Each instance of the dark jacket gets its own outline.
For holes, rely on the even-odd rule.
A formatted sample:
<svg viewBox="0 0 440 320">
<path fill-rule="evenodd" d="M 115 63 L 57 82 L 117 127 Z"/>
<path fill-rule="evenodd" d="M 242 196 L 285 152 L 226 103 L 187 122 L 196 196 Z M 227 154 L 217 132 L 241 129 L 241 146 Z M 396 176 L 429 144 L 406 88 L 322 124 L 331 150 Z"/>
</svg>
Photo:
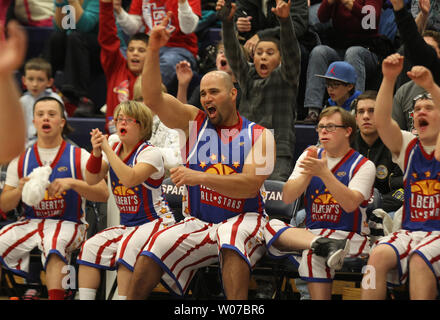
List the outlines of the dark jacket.
<svg viewBox="0 0 440 320">
<path fill-rule="evenodd" d="M 268 0 L 267 7 L 267 16 L 264 15 L 261 0 L 236 0 L 237 9 L 235 15 L 235 21 L 239 17 L 252 16 L 251 23 L 251 31 L 238 34 L 246 40 L 247 40 L 255 34 L 258 34 L 259 38 L 266 37 L 271 37 L 280 38 L 280 26 L 276 15 L 271 12 L 271 8 L 276 8 L 276 0 Z M 319 39 L 316 34 L 309 30 L 308 25 L 308 9 L 307 0 L 291 0 L 292 2 L 290 10 L 296 36 L 299 42 L 311 50 L 315 46 L 319 43 Z"/>
<path fill-rule="evenodd" d="M 392 160 L 392 156 L 389 150 L 383 143 L 379 137 L 372 146 L 368 146 L 362 138 L 359 131 L 355 135 L 355 140 L 352 147 L 373 162 L 376 167 L 376 177 L 374 187 L 382 194 L 382 209 L 387 212 L 395 211 L 403 205 L 403 174 L 400 168 Z"/>
<path fill-rule="evenodd" d="M 417 26 L 411 14 L 404 8 L 394 12 L 396 22 L 404 47 L 404 58 L 410 62 L 410 66 L 405 66 L 409 70 L 412 66 L 421 65 L 431 70 L 434 79 L 437 84 L 440 84 L 440 60 L 433 48 L 425 42 L 423 38 L 418 31 Z M 401 85 L 410 79 L 406 77 L 406 71 L 403 76 L 407 78 L 401 81 Z"/>
</svg>

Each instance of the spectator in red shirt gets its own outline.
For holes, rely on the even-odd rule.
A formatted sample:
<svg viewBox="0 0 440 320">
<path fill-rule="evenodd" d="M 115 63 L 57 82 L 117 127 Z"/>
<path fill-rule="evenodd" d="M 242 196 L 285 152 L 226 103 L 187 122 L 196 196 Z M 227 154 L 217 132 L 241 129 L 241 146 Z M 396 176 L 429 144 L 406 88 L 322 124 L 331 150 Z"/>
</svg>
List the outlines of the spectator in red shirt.
<svg viewBox="0 0 440 320">
<path fill-rule="evenodd" d="M 169 91 L 171 86 L 176 79 L 176 72 L 175 67 L 180 61 L 185 60 L 191 64 L 191 67 L 194 71 L 196 67 L 196 58 L 198 51 L 198 39 L 194 32 L 198 24 L 201 13 L 201 0 L 133 0 L 130 7 L 129 14 L 123 10 L 120 5 L 115 7 L 117 22 L 125 33 L 130 35 L 141 30 L 145 26 L 145 33 L 149 34 L 151 30 L 154 26 L 159 24 L 168 12 L 173 12 L 167 29 L 171 31 L 171 36 L 166 46 L 160 49 L 160 69 L 163 82 Z M 114 2 L 120 3 L 120 0 L 114 0 Z"/>
<path fill-rule="evenodd" d="M 137 77 L 142 71 L 148 43 L 148 36 L 143 33 L 136 33 L 128 40 L 127 55 L 127 59 L 123 56 L 120 50 L 120 40 L 118 37 L 114 14 L 113 13 L 113 0 L 101 0 L 100 5 L 99 32 L 98 40 L 101 47 L 101 63 L 106 76 L 107 86 L 107 93 L 106 102 L 107 106 L 106 115 L 106 124 L 113 115 L 116 106 L 120 103 L 133 98 L 133 87 Z"/>
</svg>

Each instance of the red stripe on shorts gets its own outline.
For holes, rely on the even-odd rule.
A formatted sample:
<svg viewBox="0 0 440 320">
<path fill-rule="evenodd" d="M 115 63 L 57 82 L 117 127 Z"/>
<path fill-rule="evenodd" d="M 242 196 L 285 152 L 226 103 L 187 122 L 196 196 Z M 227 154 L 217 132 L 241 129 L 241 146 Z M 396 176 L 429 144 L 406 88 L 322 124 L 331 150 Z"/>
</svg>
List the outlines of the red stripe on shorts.
<svg viewBox="0 0 440 320">
<path fill-rule="evenodd" d="M 113 243 L 119 242 L 122 238 L 123 235 L 121 235 L 116 238 L 108 240 L 100 247 L 97 253 L 96 260 L 95 259 L 95 264 L 100 264 L 102 254 L 105 249 Z M 113 262 L 114 258 L 114 256 L 112 259 Z"/>
<path fill-rule="evenodd" d="M 128 244 L 128 243 L 136 231 L 138 230 L 139 226 L 136 226 L 132 232 L 128 235 L 122 244 L 121 247 L 119 258 L 122 258 L 124 255 L 126 248 Z"/>
<path fill-rule="evenodd" d="M 161 258 L 162 261 L 164 261 L 185 239 L 193 233 L 204 231 L 210 227 L 210 225 L 206 225 L 201 228 L 201 229 L 190 233 L 184 234 L 178 239 L 175 243 Z"/>
<path fill-rule="evenodd" d="M 38 232 L 38 230 L 36 229 L 26 235 L 25 236 L 18 240 L 5 251 L 2 256 L 3 259 L 13 250 L 18 246 L 29 239 L 30 238 Z"/>
<path fill-rule="evenodd" d="M 205 238 L 202 241 L 202 242 L 189 250 L 184 254 L 177 260 L 175 262 L 171 268 L 169 269 L 173 272 L 176 267 L 178 264 L 179 263 L 187 257 L 194 251 L 202 247 L 207 244 L 213 244 L 217 242 L 212 240 L 211 241 L 209 234 L 207 234 Z M 164 258 L 163 260 L 165 260 Z"/>
<path fill-rule="evenodd" d="M 233 225 L 232 227 L 231 236 L 230 245 L 235 246 L 235 242 L 238 231 L 238 228 L 241 223 L 242 222 L 244 218 L 244 214 L 241 214 L 237 220 Z"/>
</svg>

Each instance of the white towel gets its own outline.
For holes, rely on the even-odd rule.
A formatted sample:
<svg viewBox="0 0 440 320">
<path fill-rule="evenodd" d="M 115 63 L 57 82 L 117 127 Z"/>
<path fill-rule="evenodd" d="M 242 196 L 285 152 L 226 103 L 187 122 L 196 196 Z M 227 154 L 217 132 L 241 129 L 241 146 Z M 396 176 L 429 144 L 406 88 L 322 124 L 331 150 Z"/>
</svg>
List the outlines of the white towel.
<svg viewBox="0 0 440 320">
<path fill-rule="evenodd" d="M 44 199 L 46 188 L 50 185 L 49 177 L 52 171 L 51 167 L 47 166 L 35 168 L 29 176 L 30 180 L 26 182 L 23 188 L 22 194 L 22 198 L 23 202 L 30 206 L 35 206 L 39 203 Z"/>
</svg>

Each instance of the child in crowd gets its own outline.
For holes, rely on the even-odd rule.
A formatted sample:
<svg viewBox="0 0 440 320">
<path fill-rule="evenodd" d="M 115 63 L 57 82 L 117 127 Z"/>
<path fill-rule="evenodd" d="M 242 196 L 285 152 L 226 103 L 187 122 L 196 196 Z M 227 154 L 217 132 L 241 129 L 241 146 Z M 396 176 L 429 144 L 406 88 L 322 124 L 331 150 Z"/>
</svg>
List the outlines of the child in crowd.
<svg viewBox="0 0 440 320">
<path fill-rule="evenodd" d="M 355 90 L 355 86 L 357 78 L 356 72 L 353 66 L 344 61 L 337 61 L 330 64 L 325 75 L 315 75 L 325 79 L 325 84 L 329 97 L 326 106 L 338 106 L 350 112 L 352 103 L 362 92 Z"/>
<path fill-rule="evenodd" d="M 99 34 L 98 38 L 101 48 L 101 63 L 106 76 L 107 86 L 106 109 L 106 127 L 111 119 L 115 109 L 119 103 L 129 100 L 133 98 L 133 87 L 137 77 L 142 71 L 148 44 L 148 36 L 143 33 L 137 33 L 129 38 L 127 50 L 127 57 L 125 58 L 120 51 L 121 43 L 118 34 L 113 9 L 113 0 L 101 0 L 100 5 Z"/>
<path fill-rule="evenodd" d="M 277 7 L 272 9 L 280 21 L 280 40 L 273 38 L 263 38 L 258 42 L 253 59 L 253 63 L 249 63 L 235 33 L 233 16 L 237 6 L 233 3 L 230 14 L 222 21 L 222 35 L 227 59 L 237 79 L 241 89 L 240 115 L 256 123 L 269 129 L 273 129 L 276 143 L 276 162 L 274 170 L 269 179 L 286 181 L 293 168 L 295 140 L 294 123 L 296 119 L 296 100 L 300 71 L 300 50 L 290 15 L 291 2 L 277 1 Z M 221 10 L 225 4 L 225 0 L 218 0 L 216 10 Z"/>
<path fill-rule="evenodd" d="M 25 118 L 27 131 L 28 146 L 36 140 L 36 129 L 33 123 L 33 107 L 35 102 L 40 98 L 49 96 L 58 100 L 62 103 L 61 97 L 51 89 L 54 81 L 52 77 L 52 68 L 49 62 L 42 58 L 37 57 L 29 60 L 25 63 L 24 70 L 24 74 L 22 77 L 22 82 L 27 90 L 22 96 L 20 100 Z"/>
<path fill-rule="evenodd" d="M 120 6 L 114 5 L 117 23 L 126 34 L 130 35 L 141 30 L 145 29 L 145 33 L 150 34 L 153 27 L 160 23 L 163 18 L 170 12 L 172 17 L 167 28 L 170 32 L 170 38 L 165 46 L 161 50 L 160 68 L 163 84 L 167 87 L 167 91 L 175 95 L 175 91 L 174 86 L 176 75 L 175 65 L 180 61 L 185 60 L 190 63 L 192 70 L 196 70 L 197 66 L 198 44 L 198 39 L 195 31 L 202 15 L 200 0 L 132 0 L 128 14 Z"/>
</svg>

